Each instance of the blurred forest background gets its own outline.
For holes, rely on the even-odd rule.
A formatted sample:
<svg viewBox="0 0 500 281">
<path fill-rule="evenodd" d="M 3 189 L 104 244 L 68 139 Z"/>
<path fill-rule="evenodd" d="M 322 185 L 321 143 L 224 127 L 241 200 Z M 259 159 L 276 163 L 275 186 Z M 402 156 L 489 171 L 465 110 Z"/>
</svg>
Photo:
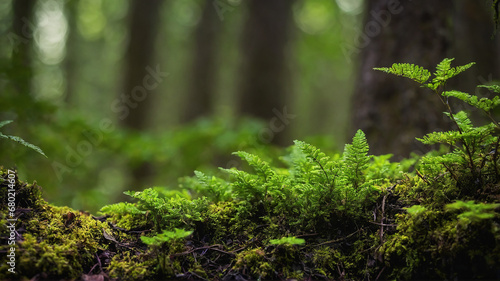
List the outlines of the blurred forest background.
<svg viewBox="0 0 500 281">
<path fill-rule="evenodd" d="M 445 57 L 455 57 L 457 66 L 474 60 L 478 64 L 450 87 L 474 93 L 474 85 L 496 83 L 500 73 L 500 40 L 495 35 L 495 7 L 490 0 L 401 1 L 388 0 L 119 0 L 0 0 L 0 120 L 15 120 L 1 129 L 3 133 L 18 136 L 42 148 L 49 158 L 10 141 L 0 141 L 0 165 L 17 168 L 21 179 L 39 182 L 49 202 L 94 212 L 104 205 L 121 200 L 123 190 L 138 190 L 150 186 L 178 187 L 178 178 L 192 175 L 194 170 L 210 171 L 241 165 L 230 153 L 243 150 L 270 158 L 280 154 L 279 147 L 288 147 L 295 138 L 309 142 L 327 151 L 340 151 L 358 127 L 366 132 L 373 154 L 394 154 L 394 160 L 427 151 L 413 140 L 431 131 L 448 129 L 439 104 L 431 95 L 410 82 L 371 71 L 373 67 L 389 66 L 394 62 L 415 63 L 431 69 Z"/>
</svg>

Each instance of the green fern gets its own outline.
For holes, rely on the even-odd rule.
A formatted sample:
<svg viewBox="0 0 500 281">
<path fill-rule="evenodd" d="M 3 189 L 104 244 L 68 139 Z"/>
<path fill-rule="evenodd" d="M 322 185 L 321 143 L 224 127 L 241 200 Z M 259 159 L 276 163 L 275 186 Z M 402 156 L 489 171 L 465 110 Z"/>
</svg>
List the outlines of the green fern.
<svg viewBox="0 0 500 281">
<path fill-rule="evenodd" d="M 465 210 L 464 212 L 458 215 L 459 222 L 467 224 L 470 222 L 477 222 L 486 219 L 491 219 L 499 215 L 497 215 L 494 210 L 500 208 L 500 204 L 496 203 L 486 204 L 488 203 L 476 203 L 472 200 L 466 201 L 457 200 L 456 202 L 446 205 L 445 208 L 448 211 L 461 210 Z"/>
<path fill-rule="evenodd" d="M 457 91 L 447 91 L 443 93 L 443 96 L 448 97 L 454 97 L 461 100 L 474 107 L 481 109 L 486 112 L 489 112 L 500 104 L 500 97 L 496 95 L 493 99 L 485 98 L 478 99 L 478 97 L 463 92 Z M 477 87 L 482 87 L 490 89 L 497 89 L 490 86 L 481 85 Z"/>
<path fill-rule="evenodd" d="M 194 232 L 192 231 L 188 231 L 181 229 L 179 229 L 175 228 L 174 231 L 163 231 L 162 233 L 152 237 L 144 236 L 140 237 L 141 241 L 147 245 L 152 246 L 161 246 L 162 244 L 172 240 L 183 239 L 192 234 Z"/>
<path fill-rule="evenodd" d="M 392 74 L 403 77 L 408 78 L 415 81 L 420 84 L 423 84 L 428 81 L 430 76 L 431 76 L 430 72 L 426 69 L 422 67 L 413 64 L 405 63 L 395 63 L 389 68 L 385 67 L 379 68 L 374 68 L 374 70 L 377 70 Z"/>
<path fill-rule="evenodd" d="M 220 178 L 213 176 L 209 176 L 202 172 L 198 171 L 194 171 L 197 182 L 190 181 L 188 185 L 197 192 L 208 197 L 215 202 L 227 200 L 231 197 L 231 192 L 232 190 L 230 184 L 226 181 Z"/>
<path fill-rule="evenodd" d="M 257 156 L 246 152 L 240 151 L 232 154 L 239 156 L 242 159 L 246 161 L 256 172 L 258 176 L 268 181 L 276 175 L 275 171 L 272 170 L 269 164 Z"/>
<path fill-rule="evenodd" d="M 362 130 L 358 130 L 353 139 L 352 144 L 346 144 L 345 146 L 343 155 L 344 165 L 343 173 L 347 180 L 353 185 L 355 189 L 358 189 L 364 180 L 364 172 L 367 168 L 369 164 L 371 158 L 368 154 L 369 148 L 365 135 Z"/>
<path fill-rule="evenodd" d="M 307 171 L 310 176 L 322 176 L 329 186 L 331 187 L 335 186 L 335 178 L 331 178 L 332 176 L 335 177 L 334 167 L 337 166 L 335 162 L 318 148 L 305 142 L 296 140 L 294 142 L 295 144 L 313 164 L 313 169 Z"/>
<path fill-rule="evenodd" d="M 485 88 L 491 91 L 496 93 L 500 93 L 500 85 L 480 85 L 477 87 Z"/>
<path fill-rule="evenodd" d="M 454 67 L 451 67 L 451 62 L 455 59 L 451 58 L 446 58 L 438 64 L 434 73 L 434 77 L 430 83 L 426 83 L 431 76 L 429 70 L 417 65 L 405 63 L 395 63 L 389 68 L 384 67 L 380 68 L 374 68 L 374 69 L 398 76 L 405 77 L 417 82 L 423 86 L 436 91 L 440 86 L 444 86 L 447 81 L 448 80 L 466 70 L 476 63 L 470 63 L 466 65 Z"/>
<path fill-rule="evenodd" d="M 474 62 L 461 66 L 451 67 L 451 63 L 455 58 L 446 58 L 438 64 L 436 70 L 434 74 L 435 77 L 433 78 L 432 83 L 426 84 L 425 86 L 433 90 L 437 90 L 439 86 L 443 86 L 450 78 L 452 78 L 471 67 L 475 64 Z"/>
<path fill-rule="evenodd" d="M 43 151 L 37 146 L 27 142 L 21 138 L 16 136 L 6 135 L 5 135 L 0 132 L 0 138 L 8 139 L 16 142 L 20 143 L 20 144 L 32 149 L 33 150 L 46 157 L 47 157 Z M 12 120 L 8 120 L 0 122 L 0 128 L 2 128 L 4 126 L 13 122 Z"/>
</svg>

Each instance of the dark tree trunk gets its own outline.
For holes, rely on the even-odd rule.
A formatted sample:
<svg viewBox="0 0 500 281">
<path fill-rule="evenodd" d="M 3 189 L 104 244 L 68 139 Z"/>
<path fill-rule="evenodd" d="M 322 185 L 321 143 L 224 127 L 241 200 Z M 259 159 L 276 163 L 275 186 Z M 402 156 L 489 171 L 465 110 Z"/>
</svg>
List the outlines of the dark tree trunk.
<svg viewBox="0 0 500 281">
<path fill-rule="evenodd" d="M 125 71 L 123 93 L 120 93 L 119 99 L 123 101 L 118 111 L 123 126 L 131 131 L 140 132 L 147 129 L 149 113 L 152 106 L 154 97 L 152 95 L 156 85 L 161 82 L 151 74 L 156 71 L 157 65 L 161 71 L 161 66 L 153 62 L 153 58 L 155 41 L 159 24 L 159 11 L 163 0 L 151 0 L 145 1 L 137 0 L 133 0 L 129 9 L 129 39 L 125 57 Z M 132 186 L 137 187 L 141 187 L 146 184 L 147 180 L 152 174 L 151 164 L 146 163 L 131 163 Z"/>
<path fill-rule="evenodd" d="M 187 102 L 182 118 L 182 122 L 188 122 L 204 116 L 208 116 L 212 113 L 213 101 L 216 78 L 217 70 L 215 63 L 216 59 L 217 41 L 217 37 L 220 20 L 217 15 L 217 10 L 214 8 L 212 0 L 204 0 L 204 5 L 201 20 L 200 20 L 194 33 L 194 47 L 192 67 L 192 77 L 189 90 L 187 97 Z"/>
<path fill-rule="evenodd" d="M 352 47 L 352 53 L 360 52 L 361 66 L 353 100 L 353 129 L 361 129 L 365 132 L 373 155 L 392 153 L 398 158 L 408 156 L 410 152 L 426 150 L 427 148 L 418 143 L 414 138 L 436 130 L 445 130 L 450 128 L 449 124 L 442 114 L 444 107 L 430 90 L 421 88 L 410 80 L 375 71 L 371 68 L 389 66 L 396 62 L 414 63 L 434 71 L 436 64 L 449 55 L 452 32 L 450 24 L 453 14 L 453 1 L 449 0 L 436 1 L 430 0 L 414 1 L 366 0 L 366 13 L 363 28 L 363 32 L 358 45 Z"/>
<path fill-rule="evenodd" d="M 12 1 L 13 7 L 13 12 L 12 33 L 8 36 L 13 45 L 11 61 L 11 69 L 7 74 L 17 92 L 13 102 L 14 105 L 23 105 L 17 109 L 19 118 L 36 118 L 38 112 L 35 107 L 35 102 L 32 97 L 31 92 L 31 84 L 33 76 L 32 57 L 33 34 L 35 26 L 33 21 L 34 9 L 37 0 L 26 0 L 22 1 Z"/>
<path fill-rule="evenodd" d="M 499 55 L 499 40 L 492 38 L 494 31 L 494 24 L 492 16 L 491 5 L 490 1 L 464 0 L 455 0 L 454 37 L 454 54 L 456 58 L 456 63 L 461 65 L 471 62 L 476 62 L 475 66 L 466 72 L 460 75 L 460 79 L 453 80 L 453 86 L 456 86 L 459 90 L 473 93 L 476 89 L 476 85 L 488 82 L 492 80 L 498 80 L 500 72 Z"/>
<path fill-rule="evenodd" d="M 151 95 L 153 89 L 149 91 L 144 85 L 144 78 L 149 75 L 147 68 L 155 69 L 156 64 L 153 63 L 153 58 L 156 35 L 159 24 L 159 10 L 163 0 L 150 0 L 146 1 L 134 0 L 131 4 L 129 16 L 129 39 L 125 57 L 125 74 L 123 94 L 129 97 L 130 102 L 130 106 L 128 114 L 122 116 L 123 125 L 127 128 L 139 131 L 146 129 L 153 99 Z M 146 89 L 146 97 L 141 91 L 142 89 Z"/>
<path fill-rule="evenodd" d="M 72 106 L 73 98 L 74 100 L 75 88 L 76 82 L 78 78 L 77 74 L 78 62 L 77 58 L 78 56 L 78 40 L 79 38 L 77 28 L 77 7 L 80 0 L 70 0 L 65 2 L 66 16 L 68 23 L 68 33 L 66 43 L 66 54 L 64 62 L 65 78 L 66 85 L 64 101 L 68 106 Z"/>
<path fill-rule="evenodd" d="M 276 111 L 283 113 L 287 104 L 287 86 L 289 79 L 286 66 L 287 50 L 287 44 L 289 39 L 292 16 L 291 10 L 294 0 L 253 0 L 247 2 L 248 14 L 243 33 L 243 79 L 241 89 L 241 98 L 239 104 L 240 113 L 263 119 L 271 122 L 277 115 Z M 286 133 L 287 122 L 281 123 L 277 122 L 266 135 L 261 137 L 263 141 L 269 141 L 275 144 L 288 144 L 286 140 Z"/>
</svg>

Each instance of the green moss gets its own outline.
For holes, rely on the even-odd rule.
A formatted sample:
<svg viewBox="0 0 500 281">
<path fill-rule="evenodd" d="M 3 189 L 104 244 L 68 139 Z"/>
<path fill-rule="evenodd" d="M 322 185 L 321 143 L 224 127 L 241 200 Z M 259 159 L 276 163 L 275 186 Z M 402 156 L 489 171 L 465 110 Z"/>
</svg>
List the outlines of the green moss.
<svg viewBox="0 0 500 281">
<path fill-rule="evenodd" d="M 65 207 L 57 207 L 49 205 L 41 196 L 41 189 L 35 184 L 26 184 L 16 180 L 14 189 L 16 193 L 16 210 L 22 210 L 22 214 L 18 211 L 14 213 L 18 219 L 15 223 L 17 231 L 23 238 L 16 238 L 16 269 L 18 278 L 25 277 L 29 278 L 42 273 L 49 278 L 76 278 L 96 264 L 96 252 L 108 249 L 108 241 L 103 238 L 103 230 L 113 233 L 108 225 L 94 219 L 88 214 Z M 6 225 L 5 220 L 6 208 L 2 208 L 2 228 Z M 8 247 L 7 243 L 1 243 L 0 250 L 7 251 Z M 2 194 L 7 194 L 7 185 L 1 185 Z M 0 267 L 3 273 L 7 272 L 4 262 Z M 1 174 L 5 178 L 8 174 L 4 169 Z"/>
<path fill-rule="evenodd" d="M 239 271 L 256 279 L 265 278 L 272 274 L 272 266 L 271 266 L 264 250 L 261 247 L 257 248 L 246 250 L 239 253 L 236 257 L 236 262 L 232 269 Z"/>
<path fill-rule="evenodd" d="M 151 270 L 154 264 L 150 261 L 143 261 L 141 256 L 133 255 L 129 252 L 126 252 L 122 255 L 115 255 L 112 259 L 110 263 L 108 268 L 109 274 L 111 278 L 119 278 L 122 280 L 142 280 L 150 278 L 154 275 L 154 271 Z"/>
</svg>

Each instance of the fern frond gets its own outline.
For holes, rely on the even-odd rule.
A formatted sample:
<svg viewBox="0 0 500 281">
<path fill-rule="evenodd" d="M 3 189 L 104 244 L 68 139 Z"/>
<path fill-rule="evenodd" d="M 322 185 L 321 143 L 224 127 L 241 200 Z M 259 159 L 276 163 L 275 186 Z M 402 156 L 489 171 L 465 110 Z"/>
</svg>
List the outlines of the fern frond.
<svg viewBox="0 0 500 281">
<path fill-rule="evenodd" d="M 8 139 L 19 143 L 25 146 L 34 150 L 47 158 L 47 157 L 43 151 L 37 146 L 27 142 L 21 138 L 16 136 L 6 135 L 5 135 L 0 132 L 0 138 Z M 0 128 L 2 128 L 4 126 L 13 122 L 12 120 L 6 120 L 0 122 Z"/>
<path fill-rule="evenodd" d="M 424 84 L 430 78 L 431 74 L 428 70 L 420 66 L 412 64 L 406 63 L 395 63 L 389 68 L 385 67 L 379 68 L 374 68 L 374 70 L 379 70 L 391 74 L 408 78 L 417 82 L 420 84 Z"/>
<path fill-rule="evenodd" d="M 1 121 L 0 124 L 0 128 L 4 126 L 13 122 L 13 120 L 4 120 L 6 121 Z"/>
<path fill-rule="evenodd" d="M 343 155 L 344 163 L 344 167 L 343 172 L 347 179 L 357 188 L 363 180 L 363 172 L 368 166 L 369 162 L 371 158 L 368 154 L 369 148 L 364 132 L 359 129 L 353 138 L 352 144 L 346 144 Z"/>
<path fill-rule="evenodd" d="M 488 112 L 499 105 L 500 105 L 500 97 L 496 95 L 493 99 L 485 98 L 478 99 L 478 97 L 463 92 L 452 90 L 454 91 L 447 91 L 442 94 L 443 96 L 448 97 L 454 97 L 459 99 L 465 102 L 470 105 Z M 486 86 L 482 85 L 478 87 L 484 86 L 484 88 L 486 88 L 491 89 Z M 497 86 L 499 91 L 500 91 L 500 86 Z"/>
<path fill-rule="evenodd" d="M 273 177 L 276 173 L 275 172 L 266 161 L 264 161 L 259 157 L 253 154 L 241 151 L 237 151 L 239 152 L 234 152 L 233 154 L 238 156 L 244 160 L 256 171 L 257 174 L 267 180 L 266 181 Z"/>
<path fill-rule="evenodd" d="M 16 136 L 6 135 L 0 133 L 0 138 L 3 138 L 11 140 L 19 143 L 33 150 L 46 157 L 47 159 L 47 157 L 43 151 L 37 146 L 27 142 L 21 138 Z M 5 125 L 5 124 L 6 123 L 2 124 Z"/>
<path fill-rule="evenodd" d="M 441 172 L 441 166 L 439 166 L 443 164 L 446 165 L 464 165 L 467 163 L 467 159 L 464 158 L 461 151 L 457 150 L 456 149 L 453 153 L 449 153 L 444 155 L 436 156 L 424 156 L 421 160 L 422 164 L 425 169 L 437 169 Z"/>
<path fill-rule="evenodd" d="M 485 88 L 496 93 L 500 93 L 500 85 L 478 85 L 478 87 Z"/>
<path fill-rule="evenodd" d="M 262 199 L 266 192 L 265 181 L 260 178 L 259 177 L 237 169 L 233 167 L 232 169 L 218 168 L 222 171 L 227 173 L 232 176 L 234 180 L 232 184 L 234 193 L 238 199 L 250 202 L 258 201 Z"/>
<path fill-rule="evenodd" d="M 497 215 L 494 210 L 500 208 L 500 204 L 496 203 L 476 203 L 472 200 L 466 201 L 457 200 L 456 202 L 449 204 L 445 205 L 445 210 L 449 211 L 462 210 L 466 209 L 464 212 L 458 215 L 459 220 L 461 223 L 476 222 L 480 221 L 484 219 L 491 219 L 499 215 Z"/>
<path fill-rule="evenodd" d="M 209 176 L 199 171 L 194 171 L 196 178 L 201 185 L 203 189 L 207 191 L 214 201 L 219 201 L 227 199 L 229 194 L 232 191 L 228 182 L 224 180 L 214 176 Z"/>
<path fill-rule="evenodd" d="M 435 132 L 427 134 L 422 138 L 416 138 L 416 139 L 424 144 L 430 145 L 437 144 L 442 144 L 455 145 L 456 142 L 460 141 L 461 135 L 458 131 L 448 131 L 446 132 Z"/>
<path fill-rule="evenodd" d="M 333 179 L 330 179 L 329 173 L 331 173 L 336 163 L 328 156 L 315 146 L 309 144 L 302 141 L 295 140 L 294 142 L 297 147 L 302 151 L 309 160 L 311 160 L 318 169 L 310 171 L 308 173 L 314 174 L 319 172 L 323 173 L 325 179 L 330 185 L 334 185 Z"/>
<path fill-rule="evenodd" d="M 454 114 L 453 117 L 456 123 L 462 131 L 462 132 L 466 133 L 470 131 L 473 127 L 472 121 L 469 119 L 468 115 L 465 111 L 461 111 L 459 112 Z M 450 118 L 451 118 L 451 114 L 447 112 L 443 113 Z"/>
<path fill-rule="evenodd" d="M 451 67 L 451 63 L 455 58 L 446 58 L 438 64 L 436 68 L 436 72 L 434 73 L 435 77 L 433 78 L 432 83 L 427 84 L 426 86 L 434 90 L 436 90 L 440 86 L 445 84 L 447 80 L 457 75 L 473 66 L 475 64 L 474 62 L 461 66 Z"/>
</svg>

